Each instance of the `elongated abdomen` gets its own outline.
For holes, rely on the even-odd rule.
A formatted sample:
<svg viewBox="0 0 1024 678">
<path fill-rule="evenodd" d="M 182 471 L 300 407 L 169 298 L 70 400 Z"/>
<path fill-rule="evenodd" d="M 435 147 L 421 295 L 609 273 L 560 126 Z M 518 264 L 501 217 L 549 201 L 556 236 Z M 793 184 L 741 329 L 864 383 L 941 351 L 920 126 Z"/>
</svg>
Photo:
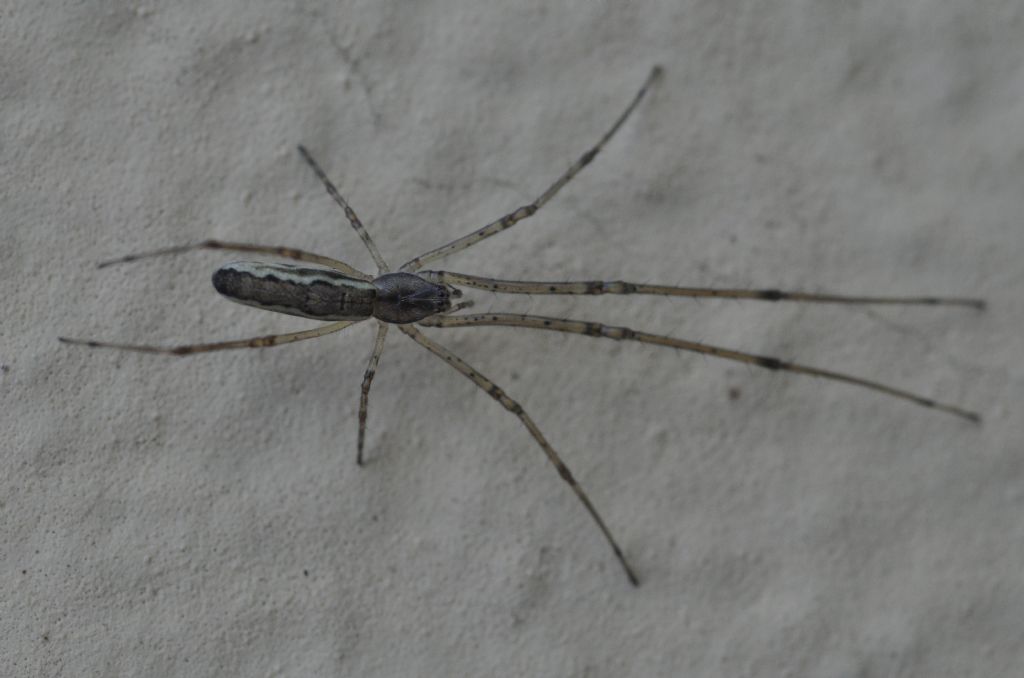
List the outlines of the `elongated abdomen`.
<svg viewBox="0 0 1024 678">
<path fill-rule="evenodd" d="M 291 315 L 326 321 L 368 319 L 373 313 L 376 290 L 370 282 L 349 277 L 333 270 L 308 266 L 276 263 L 236 262 L 222 266 L 213 274 L 212 282 L 218 292 L 236 302 L 263 309 Z"/>
</svg>

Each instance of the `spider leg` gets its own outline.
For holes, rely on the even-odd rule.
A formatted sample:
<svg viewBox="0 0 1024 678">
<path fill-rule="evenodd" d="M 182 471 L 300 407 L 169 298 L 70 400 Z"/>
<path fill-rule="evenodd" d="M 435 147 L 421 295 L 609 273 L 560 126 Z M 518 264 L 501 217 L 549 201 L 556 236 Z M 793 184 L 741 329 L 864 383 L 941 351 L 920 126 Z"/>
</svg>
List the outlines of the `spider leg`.
<svg viewBox="0 0 1024 678">
<path fill-rule="evenodd" d="M 378 267 L 378 274 L 386 273 L 390 270 L 371 237 L 354 211 L 347 202 L 304 146 L 298 145 L 298 151 L 324 185 L 328 193 L 338 205 L 342 207 L 353 228 L 362 240 Z"/>
<path fill-rule="evenodd" d="M 442 246 L 420 255 L 402 265 L 399 271 L 412 272 L 419 270 L 424 264 L 461 251 L 483 240 L 506 230 L 518 222 L 531 216 L 556 195 L 562 188 L 592 161 L 624 123 L 639 103 L 653 83 L 659 78 L 663 71 L 660 66 L 655 66 L 652 70 L 642 86 L 628 106 L 611 127 L 601 138 L 598 143 L 585 153 L 535 201 L 516 210 L 485 226 Z"/>
<path fill-rule="evenodd" d="M 810 293 L 772 289 L 738 289 L 666 286 L 641 284 L 622 281 L 583 281 L 561 282 L 505 280 L 445 271 L 420 271 L 419 276 L 437 284 L 458 285 L 498 293 L 540 295 L 577 295 L 636 294 L 701 298 L 721 298 L 842 304 L 913 305 L 938 305 L 965 306 L 981 310 L 985 308 L 985 301 L 980 299 L 923 296 L 919 297 L 849 296 L 827 293 Z"/>
<path fill-rule="evenodd" d="M 690 341 L 592 322 L 512 313 L 494 313 L 457 316 L 433 316 L 420 321 L 419 325 L 435 327 L 504 326 L 547 330 L 620 340 L 628 340 L 680 349 L 753 365 L 768 369 L 811 375 L 830 380 L 848 383 L 952 414 L 976 423 L 982 422 L 979 414 L 953 405 L 941 403 L 921 395 L 873 381 L 846 374 L 781 360 L 777 358 L 757 355 Z"/>
<path fill-rule="evenodd" d="M 639 580 L 605 523 L 592 504 L 588 496 L 534 422 L 525 412 L 519 403 L 508 396 L 501 388 L 446 348 L 434 342 L 410 325 L 398 325 L 401 331 L 466 377 L 518 418 L 541 448 L 549 460 L 555 467 L 563 481 L 567 483 L 591 516 L 606 539 L 623 568 L 631 584 L 638 586 Z"/>
<path fill-rule="evenodd" d="M 372 280 L 372 277 L 341 261 L 289 247 L 269 246 L 228 242 L 209 239 L 204 241 L 187 245 L 164 248 L 125 256 L 99 263 L 97 268 L 103 268 L 111 265 L 130 262 L 153 257 L 178 254 L 201 249 L 205 249 L 267 254 L 290 259 L 318 264 L 341 272 L 351 277 L 363 280 Z"/>
<path fill-rule="evenodd" d="M 363 453 L 368 410 L 368 399 L 370 388 L 376 372 L 384 347 L 384 343 L 389 324 L 378 321 L 378 328 L 373 350 L 362 381 L 358 419 L 359 425 L 357 455 L 356 463 L 361 467 L 364 463 Z"/>
<path fill-rule="evenodd" d="M 114 343 L 59 337 L 59 341 L 70 344 L 87 346 L 94 348 L 107 348 L 137 352 L 163 354 L 182 356 L 198 353 L 233 349 L 270 347 L 315 338 L 339 331 L 359 321 L 340 321 L 303 331 L 215 343 L 184 345 L 168 347 Z"/>
</svg>

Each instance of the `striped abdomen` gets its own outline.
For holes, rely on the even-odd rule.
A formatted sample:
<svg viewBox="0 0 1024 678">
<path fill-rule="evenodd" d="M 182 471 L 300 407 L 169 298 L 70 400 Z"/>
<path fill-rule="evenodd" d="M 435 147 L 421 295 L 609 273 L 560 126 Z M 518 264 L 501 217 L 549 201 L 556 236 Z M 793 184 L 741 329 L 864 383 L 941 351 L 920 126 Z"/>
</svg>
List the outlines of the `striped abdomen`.
<svg viewBox="0 0 1024 678">
<path fill-rule="evenodd" d="M 325 321 L 358 320 L 372 317 L 377 291 L 371 282 L 352 278 L 329 269 L 279 263 L 236 262 L 222 266 L 213 275 L 212 282 L 218 292 L 236 302 L 281 313 Z"/>
</svg>

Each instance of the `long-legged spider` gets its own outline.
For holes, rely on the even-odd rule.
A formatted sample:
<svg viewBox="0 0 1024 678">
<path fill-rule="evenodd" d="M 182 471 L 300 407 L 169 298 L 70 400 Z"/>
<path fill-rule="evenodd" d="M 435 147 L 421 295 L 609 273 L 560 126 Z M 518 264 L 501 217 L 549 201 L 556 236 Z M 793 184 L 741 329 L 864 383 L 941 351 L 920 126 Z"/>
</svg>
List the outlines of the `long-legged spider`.
<svg viewBox="0 0 1024 678">
<path fill-rule="evenodd" d="M 228 349 L 270 347 L 332 334 L 372 316 L 379 323 L 373 349 L 361 385 L 356 463 L 362 466 L 369 393 L 390 323 L 474 383 L 519 419 L 595 522 L 633 585 L 638 585 L 639 578 L 584 490 L 522 406 L 482 373 L 414 327 L 454 328 L 492 325 L 546 330 L 652 344 L 703 354 L 774 370 L 811 375 L 855 385 L 980 423 L 979 414 L 889 385 L 842 373 L 726 348 L 587 321 L 522 314 L 496 313 L 453 315 L 471 302 L 453 303 L 462 293 L 456 286 L 513 294 L 550 295 L 636 294 L 849 304 L 953 305 L 982 309 L 985 303 L 978 299 L 926 297 L 874 297 L 763 290 L 697 288 L 600 281 L 551 282 L 504 280 L 445 271 L 420 271 L 425 264 L 464 250 L 532 216 L 593 160 L 633 112 L 662 71 L 655 66 L 627 108 L 601 138 L 535 200 L 456 240 L 413 258 L 393 273 L 358 217 L 307 150 L 299 145 L 298 151 L 340 207 L 374 259 L 378 269 L 376 278 L 338 260 L 292 248 L 207 240 L 198 243 L 130 255 L 101 263 L 100 267 L 147 258 L 204 249 L 268 254 L 319 266 L 238 262 L 222 266 L 213 275 L 213 287 L 233 301 L 286 314 L 330 322 L 315 329 L 225 342 L 163 347 L 60 338 L 63 343 L 178 356 Z"/>
</svg>

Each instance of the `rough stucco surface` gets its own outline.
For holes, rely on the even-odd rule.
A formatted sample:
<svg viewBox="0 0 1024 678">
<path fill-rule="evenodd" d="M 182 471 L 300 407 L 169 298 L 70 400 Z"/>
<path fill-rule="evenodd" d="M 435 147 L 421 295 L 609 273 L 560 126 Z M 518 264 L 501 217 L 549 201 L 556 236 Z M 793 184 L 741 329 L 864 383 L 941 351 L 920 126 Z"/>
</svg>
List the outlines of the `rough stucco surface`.
<svg viewBox="0 0 1024 678">
<path fill-rule="evenodd" d="M 2 473 L 0 480 L 0 674 L 12 676 L 1006 676 L 1024 673 L 1024 302 L 1024 9 L 1019 2 L 479 2 L 15 2 L 0 10 L 0 218 Z M 393 265 L 530 201 L 605 130 L 656 62 L 667 75 L 598 160 L 531 221 L 446 262 L 447 269 L 506 277 L 620 279 L 678 284 L 986 297 L 989 311 L 811 306 L 640 298 L 566 300 L 475 295 L 478 306 L 607 321 L 825 366 L 892 383 L 984 412 L 982 427 L 855 388 L 646 347 L 522 330 L 433 330 L 433 334 L 523 402 L 591 494 L 645 581 L 631 589 L 595 528 L 517 421 L 464 379 L 394 332 L 372 392 L 366 468 L 353 465 L 359 383 L 372 342 L 372 326 L 280 349 L 209 354 L 185 360 L 60 346 L 57 335 L 172 344 L 288 331 L 311 324 L 230 304 L 209 289 L 209 272 L 231 256 L 204 253 L 97 270 L 93 264 L 111 256 L 206 238 L 293 245 L 373 269 L 365 249 L 293 149 L 307 144 L 346 194 Z"/>
</svg>

